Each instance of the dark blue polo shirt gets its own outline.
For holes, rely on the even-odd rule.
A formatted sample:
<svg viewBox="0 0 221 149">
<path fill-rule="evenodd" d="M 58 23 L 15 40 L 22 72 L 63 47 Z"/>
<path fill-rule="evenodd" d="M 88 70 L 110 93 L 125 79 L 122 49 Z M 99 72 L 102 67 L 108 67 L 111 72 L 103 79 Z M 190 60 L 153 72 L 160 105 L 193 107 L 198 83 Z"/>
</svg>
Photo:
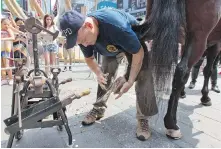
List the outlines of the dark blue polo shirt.
<svg viewBox="0 0 221 149">
<path fill-rule="evenodd" d="M 106 56 L 114 56 L 121 52 L 125 52 L 129 53 L 134 54 L 138 52 L 141 46 L 141 45 L 135 33 L 131 28 L 131 25 L 138 24 L 136 18 L 129 14 L 125 12 L 115 9 L 102 9 L 89 14 L 88 13 L 88 17 L 93 17 L 98 21 L 99 27 L 99 34 L 96 42 L 95 45 L 91 46 L 84 47 L 83 45 L 80 45 L 82 51 L 85 57 L 89 57 L 93 56 L 93 54 L 94 50 L 98 52 L 100 54 Z"/>
</svg>

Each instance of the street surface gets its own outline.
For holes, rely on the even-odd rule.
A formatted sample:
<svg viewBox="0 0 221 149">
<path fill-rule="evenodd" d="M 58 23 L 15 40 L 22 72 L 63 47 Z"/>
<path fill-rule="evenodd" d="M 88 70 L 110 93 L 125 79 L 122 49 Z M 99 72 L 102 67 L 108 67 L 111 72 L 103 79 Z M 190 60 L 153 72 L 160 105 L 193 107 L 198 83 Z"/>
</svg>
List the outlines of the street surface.
<svg viewBox="0 0 221 149">
<path fill-rule="evenodd" d="M 95 101 L 97 84 L 92 75 L 88 78 L 90 72 L 76 72 L 79 70 L 87 70 L 86 65 L 81 67 L 73 67 L 74 72 L 62 72 L 59 77 L 61 80 L 70 77 L 74 78 L 72 82 L 61 86 L 61 96 L 65 96 L 75 90 L 83 90 L 87 88 L 91 88 L 91 94 L 78 100 L 73 101 L 71 105 L 67 106 L 67 114 L 71 131 L 73 136 L 73 145 L 70 147 L 91 148 L 102 148 L 110 147 L 108 148 L 132 147 L 159 148 L 183 147 L 187 148 L 196 147 L 212 147 L 221 148 L 221 94 L 210 91 L 209 95 L 212 100 L 212 107 L 205 107 L 200 104 L 201 90 L 203 83 L 203 78 L 202 73 L 199 75 L 196 86 L 193 90 L 188 89 L 189 82 L 186 84 L 187 98 L 181 100 L 180 98 L 178 110 L 178 124 L 181 129 L 183 136 L 180 140 L 172 140 L 167 138 L 164 132 L 163 117 L 167 107 L 167 100 L 164 100 L 159 107 L 160 113 L 151 120 L 151 125 L 152 135 L 150 139 L 144 142 L 137 140 L 135 135 L 136 129 L 136 121 L 135 117 L 136 113 L 135 102 L 136 98 L 135 97 L 134 87 L 127 93 L 123 95 L 120 99 L 116 100 L 111 96 L 108 103 L 108 109 L 106 110 L 105 117 L 93 125 L 85 127 L 80 124 L 83 118 L 92 107 L 92 105 Z M 19 142 L 14 140 L 13 147 L 20 148 L 60 148 L 67 147 L 68 138 L 65 130 L 60 132 L 55 128 L 34 129 L 26 130 L 23 137 Z M 1 91 L 1 143 L 2 147 L 5 147 L 9 136 L 4 132 L 5 125 L 3 120 L 10 116 L 11 104 L 11 98 L 12 86 L 2 86 Z M 219 87 L 221 88 L 221 75 L 219 75 L 218 82 Z M 121 66 L 119 73 L 123 70 Z"/>
</svg>

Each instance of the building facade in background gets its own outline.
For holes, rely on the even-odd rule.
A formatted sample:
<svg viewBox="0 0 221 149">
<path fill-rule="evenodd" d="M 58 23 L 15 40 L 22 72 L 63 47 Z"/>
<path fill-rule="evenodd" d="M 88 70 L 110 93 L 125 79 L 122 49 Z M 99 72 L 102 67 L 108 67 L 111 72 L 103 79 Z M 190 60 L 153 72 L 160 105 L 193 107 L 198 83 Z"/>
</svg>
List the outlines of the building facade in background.
<svg viewBox="0 0 221 149">
<path fill-rule="evenodd" d="M 120 9 L 130 13 L 131 14 L 136 17 L 144 17 L 146 13 L 146 0 L 117 0 L 117 9 Z"/>
<path fill-rule="evenodd" d="M 72 7 L 72 8 L 81 13 L 86 14 L 87 14 L 94 11 L 95 9 L 95 0 L 73 0 L 71 1 Z"/>
<path fill-rule="evenodd" d="M 144 17 L 146 13 L 146 0 L 72 0 L 72 8 L 78 11 L 78 12 L 82 12 L 81 8 L 84 6 L 86 7 L 86 14 L 91 13 L 89 12 L 95 11 L 95 5 L 97 5 L 97 10 L 99 9 L 114 8 L 123 10 L 131 14 L 136 17 Z"/>
<path fill-rule="evenodd" d="M 117 0 L 102 0 L 98 1 L 97 5 L 97 9 L 104 9 L 109 8 L 109 9 L 113 8 L 117 9 Z"/>
<path fill-rule="evenodd" d="M 123 10 L 131 14 L 136 17 L 144 17 L 146 13 L 146 0 L 71 0 L 72 8 L 81 13 L 86 14 L 87 14 L 94 11 L 99 9 L 114 8 Z M 52 6 L 52 1 L 50 0 L 37 0 L 44 12 L 48 14 L 52 14 L 52 13 L 54 6 Z M 27 6 L 29 6 L 28 3 L 29 0 L 16 0 L 23 10 L 29 12 L 32 10 Z M 7 8 L 6 7 L 4 3 L 4 0 L 1 0 L 1 9 Z M 52 0 L 54 1 L 56 0 Z"/>
</svg>

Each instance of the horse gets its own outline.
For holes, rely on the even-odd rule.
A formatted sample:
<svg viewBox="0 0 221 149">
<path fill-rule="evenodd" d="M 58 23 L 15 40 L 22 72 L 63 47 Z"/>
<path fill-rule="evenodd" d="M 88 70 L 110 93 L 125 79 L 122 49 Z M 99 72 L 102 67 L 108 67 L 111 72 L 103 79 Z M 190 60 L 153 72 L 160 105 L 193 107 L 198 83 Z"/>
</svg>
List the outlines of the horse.
<svg viewBox="0 0 221 149">
<path fill-rule="evenodd" d="M 204 68 L 203 73 L 205 78 L 203 87 L 201 91 L 202 93 L 201 103 L 205 106 L 211 106 L 211 100 L 208 95 L 209 91 L 208 86 L 209 77 L 211 76 L 213 63 L 220 50 L 221 42 L 221 0 L 154 0 L 147 0 L 147 13 L 145 23 L 132 28 L 139 33 L 140 41 L 153 40 L 150 64 L 153 66 L 153 70 L 156 80 L 155 87 L 162 89 L 167 86 L 167 80 L 173 79 L 172 85 L 172 89 L 168 103 L 167 112 L 164 118 L 164 124 L 166 128 L 166 135 L 173 139 L 180 139 L 182 136 L 180 129 L 177 125 L 177 116 L 176 116 L 179 98 L 182 91 L 187 83 L 192 66 L 201 58 L 206 49 L 208 50 L 207 63 Z M 180 62 L 177 65 L 178 53 L 178 42 L 182 43 L 183 54 Z M 172 73 L 174 64 L 177 64 L 175 70 L 174 76 L 170 74 Z"/>
</svg>

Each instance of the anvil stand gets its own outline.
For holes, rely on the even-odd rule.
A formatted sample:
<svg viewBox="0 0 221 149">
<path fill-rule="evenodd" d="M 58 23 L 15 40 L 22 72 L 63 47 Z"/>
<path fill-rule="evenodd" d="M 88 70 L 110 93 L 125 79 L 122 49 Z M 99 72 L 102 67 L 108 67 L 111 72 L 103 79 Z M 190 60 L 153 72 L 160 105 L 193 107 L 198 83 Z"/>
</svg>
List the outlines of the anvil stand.
<svg viewBox="0 0 221 149">
<path fill-rule="evenodd" d="M 53 36 L 53 40 L 58 36 L 58 32 L 54 33 L 51 32 L 42 27 L 40 21 L 36 20 L 35 18 L 31 17 L 25 21 L 25 26 L 26 30 L 32 33 L 34 60 L 34 69 L 29 71 L 24 65 L 24 63 L 19 67 L 14 77 L 12 104 L 11 117 L 4 120 L 5 125 L 6 123 L 5 133 L 10 134 L 7 146 L 8 148 L 12 147 L 14 137 L 18 140 L 22 138 L 24 128 L 25 129 L 40 128 L 44 128 L 56 126 L 59 126 L 60 130 L 61 130 L 63 124 L 68 134 L 69 145 L 72 145 L 72 135 L 69 127 L 67 118 L 65 112 L 65 107 L 69 104 L 71 104 L 74 99 L 78 99 L 90 93 L 89 91 L 83 92 L 79 95 L 75 93 L 69 96 L 62 100 L 59 99 L 59 85 L 72 81 L 70 78 L 59 83 L 58 79 L 58 75 L 62 69 L 56 68 L 51 69 L 52 75 L 53 73 L 53 78 L 51 79 L 48 78 L 44 71 L 40 70 L 39 65 L 37 43 L 37 34 L 43 30 L 47 32 Z M 47 121 L 41 121 L 46 117 L 53 114 L 53 120 Z M 44 100 L 32 101 L 29 100 L 35 98 L 39 98 Z M 49 89 L 44 89 L 43 85 L 47 84 Z M 34 72 L 33 76 L 30 75 Z"/>
</svg>

